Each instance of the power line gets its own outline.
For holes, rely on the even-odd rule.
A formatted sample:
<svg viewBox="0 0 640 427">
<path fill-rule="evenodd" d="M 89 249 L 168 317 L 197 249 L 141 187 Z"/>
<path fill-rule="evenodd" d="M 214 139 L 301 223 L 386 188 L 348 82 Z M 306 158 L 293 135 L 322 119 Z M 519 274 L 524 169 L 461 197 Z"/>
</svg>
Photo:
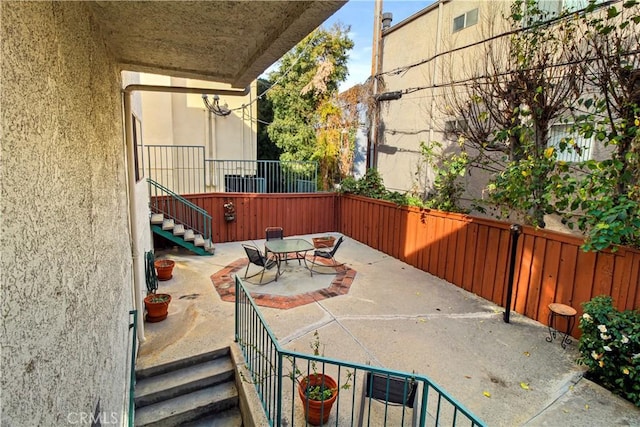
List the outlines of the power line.
<svg viewBox="0 0 640 427">
<path fill-rule="evenodd" d="M 564 67 L 571 65 L 576 65 L 599 59 L 599 57 L 591 57 L 548 65 L 527 68 L 515 70 L 511 70 L 489 75 L 477 76 L 471 77 L 464 79 L 451 81 L 444 84 L 434 84 L 409 88 L 401 90 L 403 94 L 408 94 L 427 89 L 432 89 L 446 87 L 465 86 L 469 86 L 468 84 L 490 79 L 490 78 L 503 77 L 514 74 L 523 72 L 538 71 L 550 68 Z M 628 56 L 635 55 L 640 53 L 640 49 L 638 49 L 622 54 L 617 55 L 619 56 Z M 563 77 L 557 77 L 558 79 Z"/>
<path fill-rule="evenodd" d="M 410 69 L 430 62 L 442 56 L 482 44 L 504 37 L 533 29 L 548 26 L 558 21 L 566 19 L 575 14 L 582 14 L 586 12 L 589 7 L 587 7 L 574 12 L 558 16 L 552 19 L 529 26 L 516 29 L 501 33 L 479 41 L 435 54 L 428 58 L 423 59 L 415 63 L 400 67 L 387 71 L 376 74 L 376 77 L 387 75 L 396 75 L 404 73 Z M 610 0 L 597 5 L 598 9 L 620 2 L 623 0 Z"/>
</svg>

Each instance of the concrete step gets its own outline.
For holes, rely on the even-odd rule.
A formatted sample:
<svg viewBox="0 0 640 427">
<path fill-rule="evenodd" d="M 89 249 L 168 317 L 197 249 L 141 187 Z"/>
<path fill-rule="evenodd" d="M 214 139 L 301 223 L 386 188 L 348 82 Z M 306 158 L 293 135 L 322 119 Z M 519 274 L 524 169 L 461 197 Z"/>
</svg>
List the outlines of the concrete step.
<svg viewBox="0 0 640 427">
<path fill-rule="evenodd" d="M 177 224 L 173 229 L 173 235 L 177 236 L 181 236 L 184 235 L 185 231 L 184 225 L 180 224 Z"/>
<path fill-rule="evenodd" d="M 167 230 L 171 230 L 174 228 L 175 224 L 173 219 L 165 219 L 162 224 L 162 230 L 169 231 Z"/>
<path fill-rule="evenodd" d="M 220 358 L 209 361 L 140 380 L 136 385 L 135 394 L 135 400 L 136 408 L 138 408 L 176 397 L 180 395 L 189 393 L 227 381 L 232 380 L 234 376 L 234 370 L 230 358 Z"/>
<path fill-rule="evenodd" d="M 234 382 L 226 382 L 220 384 L 140 408 L 135 410 L 135 426 L 169 427 L 178 426 L 197 420 L 215 413 L 220 413 L 238 406 L 238 393 Z"/>
<path fill-rule="evenodd" d="M 195 234 L 193 230 L 189 229 L 185 231 L 185 233 L 183 237 L 184 240 L 190 242 L 194 240 L 195 238 Z"/>
<path fill-rule="evenodd" d="M 200 247 L 204 247 L 206 242 L 205 241 L 205 240 L 201 234 L 198 234 L 194 236 L 194 245 Z"/>
<path fill-rule="evenodd" d="M 164 220 L 164 215 L 161 213 L 152 213 L 151 216 L 150 220 L 151 224 L 158 225 L 162 224 Z"/>
<path fill-rule="evenodd" d="M 183 427 L 243 427 L 242 418 L 239 409 L 234 408 L 215 415 L 206 417 L 186 424 Z"/>
<path fill-rule="evenodd" d="M 161 364 L 142 369 L 136 371 L 136 378 L 138 382 L 144 379 L 192 366 L 203 363 L 220 358 L 229 357 L 230 353 L 229 347 L 222 347 L 224 348 L 217 349 L 210 352 L 204 353 L 187 358 Z"/>
</svg>

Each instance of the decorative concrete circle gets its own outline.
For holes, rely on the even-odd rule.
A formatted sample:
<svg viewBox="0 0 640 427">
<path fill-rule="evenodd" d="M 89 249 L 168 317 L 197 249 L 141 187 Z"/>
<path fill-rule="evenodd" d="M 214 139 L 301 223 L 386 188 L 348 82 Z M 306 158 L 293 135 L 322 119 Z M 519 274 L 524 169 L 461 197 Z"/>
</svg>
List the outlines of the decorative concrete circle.
<svg viewBox="0 0 640 427">
<path fill-rule="evenodd" d="M 323 286 L 306 292 L 304 288 L 309 288 L 308 283 L 304 282 L 304 276 L 296 275 L 296 282 L 302 290 L 298 294 L 295 290 L 283 288 L 282 279 L 292 271 L 285 272 L 280 281 L 261 285 L 256 285 L 245 282 L 245 286 L 258 306 L 282 309 L 288 309 L 348 293 L 357 272 L 345 265 L 334 267 L 330 265 L 330 261 L 322 259 L 315 262 L 324 265 L 319 267 L 322 271 L 322 276 L 334 276 L 331 280 L 327 280 Z M 212 283 L 223 301 L 235 302 L 235 276 L 243 277 L 248 261 L 245 257 L 234 261 L 211 276 Z M 327 270 L 333 270 L 336 272 L 327 274 Z M 309 281 L 313 280 L 309 274 Z M 311 258 L 307 258 L 308 263 Z M 295 259 L 289 261 L 296 262 Z M 316 277 L 314 270 L 314 278 Z"/>
</svg>

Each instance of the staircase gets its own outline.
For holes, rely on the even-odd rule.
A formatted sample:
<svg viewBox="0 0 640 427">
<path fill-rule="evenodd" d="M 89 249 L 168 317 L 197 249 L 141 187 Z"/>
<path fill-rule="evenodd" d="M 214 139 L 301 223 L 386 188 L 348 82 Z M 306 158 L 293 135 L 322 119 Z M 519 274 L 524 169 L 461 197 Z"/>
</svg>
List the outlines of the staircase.
<svg viewBox="0 0 640 427">
<path fill-rule="evenodd" d="M 135 426 L 168 427 L 172 426 L 211 427 L 242 427 L 242 419 L 238 405 L 239 399 L 234 380 L 234 369 L 228 347 L 215 351 L 142 370 L 136 372 L 135 403 Z"/>
<path fill-rule="evenodd" d="M 212 255 L 214 251 L 211 236 L 212 232 L 212 218 L 205 210 L 195 205 L 167 188 L 148 178 L 150 199 L 149 207 L 151 212 L 150 221 L 153 232 L 199 255 Z"/>
<path fill-rule="evenodd" d="M 174 219 L 165 218 L 164 213 L 152 213 L 150 219 L 152 231 L 156 234 L 162 236 L 171 241 L 199 255 L 213 255 L 214 249 L 211 239 L 205 239 L 202 234 L 198 234 L 192 229 L 187 228 L 182 224 L 176 224 Z"/>
</svg>

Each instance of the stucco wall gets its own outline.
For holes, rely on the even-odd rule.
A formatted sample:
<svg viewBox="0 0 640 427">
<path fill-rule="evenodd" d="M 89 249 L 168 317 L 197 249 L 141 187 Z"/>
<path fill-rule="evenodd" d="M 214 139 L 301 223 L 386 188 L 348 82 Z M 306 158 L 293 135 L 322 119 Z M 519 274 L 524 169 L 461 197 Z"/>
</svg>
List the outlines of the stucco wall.
<svg viewBox="0 0 640 427">
<path fill-rule="evenodd" d="M 126 187 L 119 72 L 112 61 L 83 2 L 4 2 L 0 3 L 2 17 L 2 167 L 0 180 L 2 203 L 1 265 L 2 277 L 2 387 L 0 424 L 10 426 L 90 425 L 86 421 L 91 414 L 100 415 L 103 425 L 124 420 L 125 400 L 128 372 L 128 312 L 131 306 L 131 259 L 128 232 Z"/>
</svg>

